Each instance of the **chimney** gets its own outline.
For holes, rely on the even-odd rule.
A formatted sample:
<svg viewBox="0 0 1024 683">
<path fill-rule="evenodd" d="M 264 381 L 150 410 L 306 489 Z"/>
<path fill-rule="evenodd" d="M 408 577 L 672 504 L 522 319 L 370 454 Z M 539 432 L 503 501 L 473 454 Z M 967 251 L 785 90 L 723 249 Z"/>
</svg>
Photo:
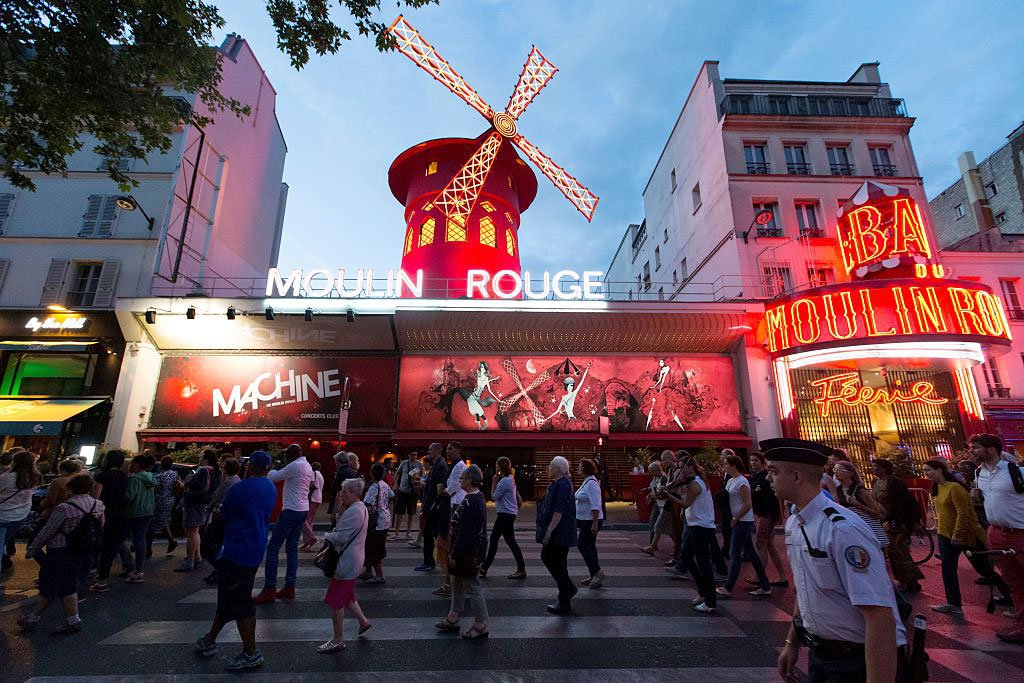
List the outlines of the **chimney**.
<svg viewBox="0 0 1024 683">
<path fill-rule="evenodd" d="M 968 200 L 976 226 L 977 232 L 982 233 L 995 226 L 994 218 L 986 197 L 973 151 L 966 151 L 958 157 L 958 163 L 962 176 Z"/>
</svg>

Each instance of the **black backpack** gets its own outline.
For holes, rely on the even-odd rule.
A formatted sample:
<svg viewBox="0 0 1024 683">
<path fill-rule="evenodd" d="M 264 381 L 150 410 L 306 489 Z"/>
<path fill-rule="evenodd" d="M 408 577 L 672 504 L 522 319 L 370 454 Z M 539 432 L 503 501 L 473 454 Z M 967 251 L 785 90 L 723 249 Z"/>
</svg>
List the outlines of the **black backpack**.
<svg viewBox="0 0 1024 683">
<path fill-rule="evenodd" d="M 95 501 L 88 512 L 72 503 L 67 503 L 84 513 L 76 527 L 67 534 L 67 546 L 73 555 L 80 557 L 88 556 L 98 552 L 102 544 L 102 525 L 100 521 L 94 514 L 96 506 Z"/>
</svg>

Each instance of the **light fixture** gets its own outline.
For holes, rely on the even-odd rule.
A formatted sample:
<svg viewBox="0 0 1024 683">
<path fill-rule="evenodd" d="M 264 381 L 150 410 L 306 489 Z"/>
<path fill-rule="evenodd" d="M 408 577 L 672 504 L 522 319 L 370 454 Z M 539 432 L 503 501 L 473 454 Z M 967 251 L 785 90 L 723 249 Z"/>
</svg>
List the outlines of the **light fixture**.
<svg viewBox="0 0 1024 683">
<path fill-rule="evenodd" d="M 148 223 L 148 229 L 152 232 L 154 225 L 155 219 L 147 213 L 133 196 L 129 195 L 123 195 L 115 197 L 115 203 L 118 208 L 127 211 L 132 211 L 139 210 Z"/>
<path fill-rule="evenodd" d="M 230 306 L 227 308 L 226 315 L 228 320 L 235 320 L 237 312 L 235 306 Z"/>
<path fill-rule="evenodd" d="M 189 306 L 186 311 L 186 318 L 193 321 L 196 317 L 196 308 L 193 306 Z"/>
<path fill-rule="evenodd" d="M 265 307 L 265 319 L 269 321 L 274 320 L 275 316 L 273 307 Z"/>
<path fill-rule="evenodd" d="M 157 311 L 153 309 L 149 309 L 145 311 L 145 323 L 152 325 L 156 323 L 157 315 Z"/>
<path fill-rule="evenodd" d="M 355 322 L 356 314 L 352 308 L 348 308 L 346 312 L 346 320 L 350 323 Z"/>
<path fill-rule="evenodd" d="M 47 306 L 47 310 L 58 312 L 68 312 L 68 310 L 65 306 L 58 304 L 51 304 Z"/>
<path fill-rule="evenodd" d="M 314 313 L 312 308 L 306 308 L 304 314 L 304 320 L 307 322 L 312 322 Z"/>
<path fill-rule="evenodd" d="M 755 224 L 759 226 L 763 226 L 768 224 L 774 219 L 774 215 L 771 210 L 765 209 L 757 213 L 744 233 L 736 232 L 742 237 L 745 244 L 748 244 L 748 237 Z M 757 237 L 755 233 L 755 241 Z"/>
</svg>

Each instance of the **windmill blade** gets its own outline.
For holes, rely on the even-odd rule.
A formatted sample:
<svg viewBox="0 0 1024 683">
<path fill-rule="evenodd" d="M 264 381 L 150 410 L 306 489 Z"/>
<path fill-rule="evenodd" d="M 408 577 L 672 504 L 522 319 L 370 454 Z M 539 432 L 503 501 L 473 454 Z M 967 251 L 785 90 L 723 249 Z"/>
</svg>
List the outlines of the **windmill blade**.
<svg viewBox="0 0 1024 683">
<path fill-rule="evenodd" d="M 550 80 L 558 70 L 534 45 L 521 72 L 519 79 L 506 108 L 506 113 L 514 119 L 518 118 Z"/>
<path fill-rule="evenodd" d="M 495 112 L 437 52 L 403 16 L 399 16 L 388 30 L 395 38 L 397 49 L 412 60 L 425 71 L 476 110 L 489 121 L 493 118 Z"/>
<path fill-rule="evenodd" d="M 463 227 L 475 204 L 480 191 L 486 180 L 503 141 L 503 137 L 499 133 L 492 131 L 470 158 L 433 201 L 443 214 Z"/>
<path fill-rule="evenodd" d="M 583 215 L 590 221 L 596 209 L 599 198 L 591 192 L 571 175 L 555 163 L 521 135 L 517 134 L 512 141 L 525 155 L 533 161 L 544 174 Z"/>
</svg>

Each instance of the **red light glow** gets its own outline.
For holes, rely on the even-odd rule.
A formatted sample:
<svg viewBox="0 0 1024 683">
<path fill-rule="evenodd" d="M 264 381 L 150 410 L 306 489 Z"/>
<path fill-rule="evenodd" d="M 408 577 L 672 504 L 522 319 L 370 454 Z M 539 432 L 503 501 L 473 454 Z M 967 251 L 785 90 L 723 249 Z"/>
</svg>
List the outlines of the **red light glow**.
<svg viewBox="0 0 1024 683">
<path fill-rule="evenodd" d="M 891 405 L 895 403 L 919 403 L 929 405 L 942 405 L 948 403 L 948 399 L 935 395 L 935 387 L 931 382 L 923 381 L 914 382 L 907 389 L 899 386 L 889 389 L 878 389 L 861 385 L 858 373 L 850 371 L 810 382 L 811 386 L 820 389 L 820 395 L 814 399 L 821 417 L 828 417 L 834 404 L 851 406 Z"/>
<path fill-rule="evenodd" d="M 887 197 L 873 200 L 844 213 L 837 226 L 839 250 L 845 271 L 849 274 L 861 267 L 905 256 L 919 256 L 928 260 L 932 260 L 933 252 L 926 233 L 920 208 L 914 200 L 906 196 L 898 196 L 894 199 Z"/>
</svg>

